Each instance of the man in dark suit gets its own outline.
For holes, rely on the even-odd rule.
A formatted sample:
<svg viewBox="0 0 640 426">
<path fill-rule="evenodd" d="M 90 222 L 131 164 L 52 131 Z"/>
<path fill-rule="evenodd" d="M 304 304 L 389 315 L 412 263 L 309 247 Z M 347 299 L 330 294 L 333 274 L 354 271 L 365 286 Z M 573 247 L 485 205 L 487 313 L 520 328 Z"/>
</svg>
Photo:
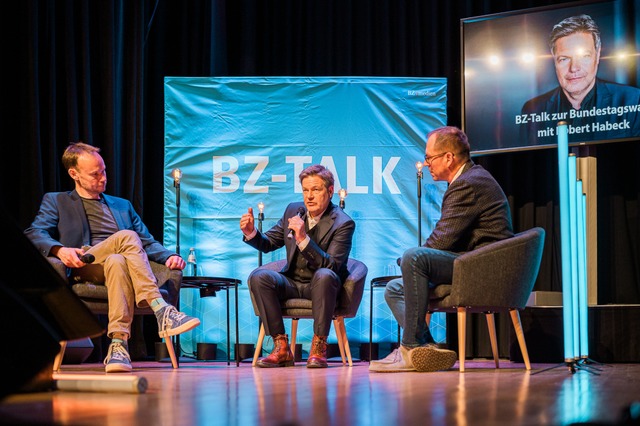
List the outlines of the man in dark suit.
<svg viewBox="0 0 640 426">
<path fill-rule="evenodd" d="M 130 335 L 134 306 L 150 306 L 157 317 L 159 334 L 163 338 L 179 334 L 192 329 L 200 324 L 200 320 L 179 312 L 162 298 L 154 275 L 149 264 L 149 259 L 165 265 L 171 269 L 184 269 L 186 263 L 179 255 L 164 248 L 150 233 L 128 200 L 103 194 L 106 188 L 106 167 L 97 147 L 79 142 L 69 145 L 63 154 L 62 162 L 75 184 L 75 191 L 45 193 L 38 214 L 25 234 L 44 256 L 54 256 L 60 259 L 68 269 L 72 279 L 104 283 L 108 289 L 109 319 L 107 334 L 112 340 L 104 362 L 106 372 L 130 372 L 132 368 L 127 343 Z M 92 255 L 95 260 L 89 261 L 85 255 Z"/>
<path fill-rule="evenodd" d="M 282 300 L 301 297 L 313 301 L 314 334 L 307 363 L 307 368 L 327 368 L 326 343 L 338 295 L 348 274 L 347 264 L 355 228 L 355 222 L 331 201 L 334 191 L 334 178 L 331 172 L 322 165 L 312 165 L 303 170 L 299 176 L 302 188 L 304 202 L 297 202 L 289 204 L 279 222 L 263 234 L 255 228 L 252 207 L 241 217 L 240 226 L 245 242 L 264 253 L 270 252 L 285 246 L 287 263 L 280 272 L 258 269 L 250 275 L 251 288 L 266 334 L 273 338 L 274 348 L 270 355 L 257 361 L 258 367 L 286 367 L 294 365 L 294 360 L 285 331 L 280 305 Z"/>
<path fill-rule="evenodd" d="M 425 162 L 434 181 L 447 181 L 449 185 L 443 196 L 440 218 L 424 246 L 408 249 L 403 255 L 401 261 L 402 279 L 390 281 L 385 290 L 385 298 L 394 316 L 403 329 L 401 346 L 383 360 L 371 362 L 369 370 L 377 372 L 426 371 L 446 370 L 453 366 L 457 358 L 456 353 L 436 346 L 425 321 L 430 290 L 438 285 L 452 283 L 453 262 L 459 255 L 487 244 L 513 236 L 510 209 L 505 195 L 497 182 L 482 166 L 474 164 L 470 157 L 470 147 L 465 133 L 454 127 L 442 127 L 429 133 L 427 138 Z"/>
<path fill-rule="evenodd" d="M 569 126 L 569 142 L 580 142 L 626 138 L 640 136 L 640 88 L 605 81 L 596 77 L 601 53 L 601 44 L 600 31 L 594 20 L 588 15 L 580 15 L 567 18 L 555 25 L 550 34 L 549 43 L 559 86 L 552 90 L 526 102 L 522 109 L 521 122 L 521 137 L 530 145 L 556 144 L 557 140 L 555 128 L 559 121 L 566 121 Z"/>
</svg>

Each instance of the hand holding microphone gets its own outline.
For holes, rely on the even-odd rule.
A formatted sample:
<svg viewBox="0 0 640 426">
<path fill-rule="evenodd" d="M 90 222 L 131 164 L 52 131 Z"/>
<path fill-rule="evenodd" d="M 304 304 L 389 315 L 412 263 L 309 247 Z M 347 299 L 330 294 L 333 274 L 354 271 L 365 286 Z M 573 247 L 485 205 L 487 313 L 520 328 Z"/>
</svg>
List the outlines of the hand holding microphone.
<svg viewBox="0 0 640 426">
<path fill-rule="evenodd" d="M 304 227 L 304 222 L 306 215 L 306 211 L 304 207 L 299 207 L 297 213 L 297 217 L 298 217 L 303 220 L 303 225 Z M 287 238 L 292 239 L 295 233 L 293 229 L 290 229 L 288 233 Z M 289 219 L 289 225 L 291 225 L 291 221 L 295 216 Z"/>
</svg>

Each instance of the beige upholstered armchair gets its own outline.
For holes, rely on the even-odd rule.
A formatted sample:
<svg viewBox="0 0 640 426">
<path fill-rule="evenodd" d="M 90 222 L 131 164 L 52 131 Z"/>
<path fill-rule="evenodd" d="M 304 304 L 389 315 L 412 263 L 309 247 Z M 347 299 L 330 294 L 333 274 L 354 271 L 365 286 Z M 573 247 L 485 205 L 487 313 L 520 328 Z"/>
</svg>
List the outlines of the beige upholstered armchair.
<svg viewBox="0 0 640 426">
<path fill-rule="evenodd" d="M 103 285 L 91 282 L 82 282 L 78 283 L 70 282 L 73 291 L 95 315 L 108 315 L 108 308 L 107 288 Z M 156 277 L 162 296 L 168 303 L 178 307 L 181 282 L 183 273 L 179 270 L 172 270 L 161 264 L 150 261 L 150 266 Z M 142 331 L 142 315 L 153 315 L 152 309 L 148 307 L 144 308 L 135 307 L 134 316 L 129 346 L 132 357 L 146 355 L 146 347 Z M 47 257 L 48 261 L 52 264 L 54 268 L 63 278 L 68 279 L 66 266 L 58 259 L 54 257 Z M 174 368 L 178 367 L 177 361 L 171 338 L 164 338 Z"/>
</svg>

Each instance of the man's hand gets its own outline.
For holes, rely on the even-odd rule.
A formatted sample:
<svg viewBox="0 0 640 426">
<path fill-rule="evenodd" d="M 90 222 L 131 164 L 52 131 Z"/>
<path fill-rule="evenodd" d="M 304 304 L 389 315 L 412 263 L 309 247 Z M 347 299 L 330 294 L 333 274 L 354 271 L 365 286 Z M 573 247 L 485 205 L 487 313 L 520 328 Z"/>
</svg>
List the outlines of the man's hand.
<svg viewBox="0 0 640 426">
<path fill-rule="evenodd" d="M 52 254 L 60 259 L 65 266 L 71 268 L 81 268 L 87 264 L 83 262 L 79 258 L 86 253 L 81 248 L 77 248 L 63 247 L 59 246 L 51 249 L 51 254 Z"/>
<path fill-rule="evenodd" d="M 244 235 L 249 235 L 253 233 L 255 229 L 254 222 L 254 218 L 253 211 L 252 207 L 249 207 L 247 212 L 241 216 L 240 223 L 240 228 Z"/>
<path fill-rule="evenodd" d="M 307 235 L 305 229 L 305 220 L 298 215 L 294 216 L 289 218 L 288 221 L 288 229 L 293 230 L 295 239 L 298 244 L 304 240 Z"/>
<path fill-rule="evenodd" d="M 172 255 L 166 260 L 165 265 L 166 266 L 170 269 L 175 270 L 182 270 L 186 267 L 186 263 L 182 257 L 178 255 Z"/>
</svg>

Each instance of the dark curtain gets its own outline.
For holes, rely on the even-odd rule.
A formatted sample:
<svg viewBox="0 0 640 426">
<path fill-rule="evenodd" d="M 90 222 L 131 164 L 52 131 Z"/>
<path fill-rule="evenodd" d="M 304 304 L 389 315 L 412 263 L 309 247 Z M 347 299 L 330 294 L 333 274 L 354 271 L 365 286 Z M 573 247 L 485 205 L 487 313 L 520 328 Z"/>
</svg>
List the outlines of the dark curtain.
<svg viewBox="0 0 640 426">
<path fill-rule="evenodd" d="M 4 2 L 0 8 L 3 65 L 1 130 L 4 139 L 0 151 L 7 167 L 0 183 L 0 200 L 21 227 L 29 226 L 45 191 L 69 190 L 73 185 L 59 162 L 63 150 L 70 141 L 81 140 L 101 147 L 108 169 L 108 193 L 130 199 L 156 238 L 162 236 L 163 224 L 164 103 L 163 84 L 164 76 L 397 76 L 446 77 L 448 81 L 448 120 L 451 125 L 461 126 L 460 75 L 460 18 L 556 4 L 558 0 L 467 0 L 463 1 L 359 0 L 26 0 L 18 2 Z M 636 173 L 635 162 L 640 156 L 640 144 L 633 141 L 598 146 L 599 303 L 640 303 L 639 203 L 640 197 L 640 174 Z M 561 290 L 557 182 L 557 159 L 555 149 L 488 155 L 475 159 L 495 175 L 510 199 L 516 232 L 536 225 L 547 229 L 544 257 L 535 290 Z"/>
</svg>

